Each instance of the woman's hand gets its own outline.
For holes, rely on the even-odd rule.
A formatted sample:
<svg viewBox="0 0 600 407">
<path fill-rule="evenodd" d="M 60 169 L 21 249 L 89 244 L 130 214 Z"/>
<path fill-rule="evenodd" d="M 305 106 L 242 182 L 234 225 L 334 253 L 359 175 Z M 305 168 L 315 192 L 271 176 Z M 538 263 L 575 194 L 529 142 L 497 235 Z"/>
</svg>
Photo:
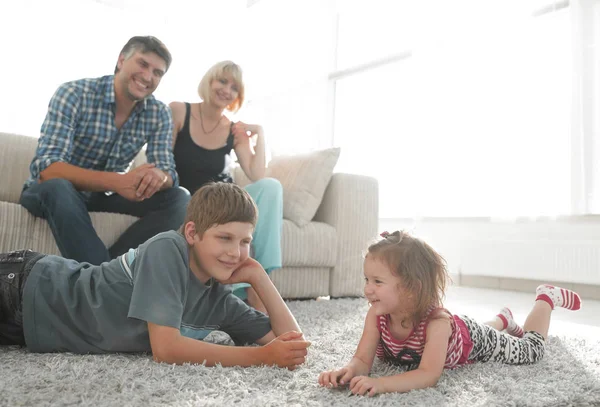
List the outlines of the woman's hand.
<svg viewBox="0 0 600 407">
<path fill-rule="evenodd" d="M 243 122 L 239 121 L 233 125 L 232 131 L 234 135 L 234 146 L 245 143 L 249 143 L 252 138 L 263 134 L 263 130 L 262 126 L 255 124 L 247 124 Z"/>
</svg>

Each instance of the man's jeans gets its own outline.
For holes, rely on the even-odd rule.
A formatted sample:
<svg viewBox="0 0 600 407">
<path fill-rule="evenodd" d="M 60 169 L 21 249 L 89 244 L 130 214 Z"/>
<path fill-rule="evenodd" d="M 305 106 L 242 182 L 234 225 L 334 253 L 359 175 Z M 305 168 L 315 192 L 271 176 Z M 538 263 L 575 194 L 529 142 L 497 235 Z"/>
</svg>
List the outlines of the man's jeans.
<svg viewBox="0 0 600 407">
<path fill-rule="evenodd" d="M 110 260 L 141 244 L 158 233 L 170 230 L 177 230 L 183 223 L 190 196 L 188 191 L 182 188 L 171 188 L 157 192 L 151 198 L 138 202 L 132 202 L 115 193 L 109 196 L 101 192 L 96 192 L 86 195 L 76 190 L 72 183 L 64 179 L 52 179 L 41 183 L 35 184 L 22 191 L 20 202 L 29 212 L 35 216 L 47 219 L 57 245 L 63 257 L 97 265 Z M 141 218 L 128 228 L 108 250 L 93 227 L 89 212 L 106 212 L 128 214 Z"/>
</svg>

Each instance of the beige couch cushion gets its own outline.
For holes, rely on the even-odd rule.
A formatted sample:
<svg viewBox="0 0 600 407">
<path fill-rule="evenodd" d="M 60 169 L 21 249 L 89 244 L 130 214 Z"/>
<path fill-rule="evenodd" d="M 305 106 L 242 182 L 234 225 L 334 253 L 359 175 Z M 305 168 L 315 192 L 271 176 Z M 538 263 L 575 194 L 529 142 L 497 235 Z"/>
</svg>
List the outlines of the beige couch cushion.
<svg viewBox="0 0 600 407">
<path fill-rule="evenodd" d="M 19 203 L 5 202 L 0 201 L 0 253 L 5 252 L 22 249 L 31 249 L 31 237 L 33 233 L 34 223 L 34 217 L 24 208 Z"/>
<path fill-rule="evenodd" d="M 34 155 L 38 139 L 36 138 L 0 132 L 0 145 L 3 145 L 0 149 L 0 174 L 3 174 L 0 190 L 0 201 L 4 201 L 18 203 L 22 189 L 24 183 L 30 175 L 29 166 Z"/>
<path fill-rule="evenodd" d="M 139 218 L 129 215 L 99 212 L 90 212 L 90 216 L 95 229 L 101 239 L 109 248 L 129 226 Z M 32 236 L 32 247 L 37 251 L 48 254 L 60 254 L 49 226 L 46 220 L 41 218 L 35 218 Z"/>
<path fill-rule="evenodd" d="M 325 223 L 317 222 L 312 222 L 302 227 L 298 226 L 289 220 L 283 219 L 282 241 L 286 243 L 282 245 L 282 263 L 287 267 L 301 267 L 305 266 L 318 267 L 334 267 L 337 259 L 337 236 L 335 228 Z"/>
</svg>

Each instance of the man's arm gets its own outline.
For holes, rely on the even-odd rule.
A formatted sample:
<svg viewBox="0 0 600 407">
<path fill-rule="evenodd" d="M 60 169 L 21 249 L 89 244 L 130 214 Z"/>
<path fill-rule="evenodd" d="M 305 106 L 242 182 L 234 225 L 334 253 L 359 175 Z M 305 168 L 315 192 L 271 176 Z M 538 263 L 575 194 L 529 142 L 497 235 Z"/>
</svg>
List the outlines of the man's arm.
<svg viewBox="0 0 600 407">
<path fill-rule="evenodd" d="M 190 338 L 181 335 L 179 330 L 175 328 L 148 323 L 149 336 L 154 360 L 160 362 L 179 364 L 188 363 L 205 363 L 207 367 L 219 364 L 223 366 L 241 366 L 274 365 L 291 369 L 304 362 L 306 353 L 306 342 L 296 341 L 291 340 L 291 334 L 287 334 L 290 338 L 284 335 L 263 347 L 244 347 L 226 346 L 208 343 Z"/>
<path fill-rule="evenodd" d="M 75 135 L 77 131 L 81 98 L 78 87 L 72 83 L 67 83 L 60 86 L 51 99 L 46 117 L 42 126 L 35 157 L 31 166 L 32 174 L 40 183 L 57 178 L 69 180 L 79 190 L 99 192 L 106 191 L 123 191 L 122 195 L 129 199 L 136 200 L 135 191 L 127 193 L 133 182 L 137 188 L 144 174 L 154 166 L 147 166 L 137 169 L 137 173 L 126 175 L 111 172 L 99 171 L 82 168 L 69 163 Z"/>
<path fill-rule="evenodd" d="M 154 165 L 150 164 L 144 164 L 125 174 L 98 171 L 86 169 L 62 162 L 56 162 L 44 170 L 40 175 L 41 182 L 56 178 L 65 179 L 71 182 L 77 189 L 96 192 L 113 191 L 131 201 L 141 201 L 144 197 L 136 193 L 142 180 L 148 172 L 155 170 Z"/>
<path fill-rule="evenodd" d="M 148 142 L 146 151 L 146 155 L 148 163 L 155 164 L 157 172 L 159 169 L 165 177 L 166 175 L 166 181 L 160 186 L 158 190 L 164 189 L 179 185 L 173 153 L 173 122 L 171 110 L 168 106 L 162 104 L 158 114 L 157 123 L 154 133 Z"/>
<path fill-rule="evenodd" d="M 66 179 L 72 182 L 78 189 L 94 191 L 107 191 L 114 181 L 114 174 L 108 174 L 103 172 L 88 170 L 69 164 L 74 138 L 77 130 L 81 96 L 78 87 L 72 83 L 65 83 L 59 87 L 51 98 L 46 116 L 42 126 L 35 157 L 31 166 L 32 176 L 41 182 L 56 178 Z"/>
<path fill-rule="evenodd" d="M 151 197 L 157 192 L 174 186 L 178 186 L 178 176 L 176 171 L 174 157 L 172 149 L 173 138 L 173 122 L 170 108 L 162 104 L 158 113 L 157 124 L 154 133 L 148 142 L 146 153 L 148 163 L 152 163 L 157 167 L 146 173 L 139 184 L 136 191 L 136 196 L 141 199 L 146 199 Z"/>
<path fill-rule="evenodd" d="M 85 169 L 65 162 L 54 162 L 41 172 L 39 178 L 41 183 L 56 178 L 65 179 L 71 182 L 78 189 L 82 190 L 98 192 L 114 190 L 118 180 L 119 174 L 115 173 Z"/>
</svg>

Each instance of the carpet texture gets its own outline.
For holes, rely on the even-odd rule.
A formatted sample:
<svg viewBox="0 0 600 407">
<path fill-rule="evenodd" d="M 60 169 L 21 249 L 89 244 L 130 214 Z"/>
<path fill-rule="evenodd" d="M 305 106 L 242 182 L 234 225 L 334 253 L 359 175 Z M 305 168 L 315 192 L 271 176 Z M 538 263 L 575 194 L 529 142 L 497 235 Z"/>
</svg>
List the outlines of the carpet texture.
<svg viewBox="0 0 600 407">
<path fill-rule="evenodd" d="M 341 366 L 351 358 L 360 337 L 367 306 L 364 299 L 342 299 L 327 301 L 295 301 L 288 304 L 312 344 L 307 363 L 294 372 L 270 367 L 244 368 L 209 368 L 199 365 L 174 366 L 154 363 L 149 355 L 111 355 L 33 354 L 16 347 L 0 347 L 0 406 L 84 405 L 95 406 L 229 406 L 236 404 L 246 406 L 488 406 L 600 406 L 600 343 L 598 338 L 581 336 L 576 332 L 551 332 L 545 359 L 534 366 L 509 366 L 492 363 L 473 365 L 445 372 L 436 387 L 403 394 L 383 394 L 372 398 L 351 396 L 348 390 L 331 390 L 318 387 L 317 376 L 321 371 Z M 401 371 L 376 363 L 373 374 L 377 376 Z M 213 342 L 227 341 L 223 336 L 214 335 Z"/>
</svg>

